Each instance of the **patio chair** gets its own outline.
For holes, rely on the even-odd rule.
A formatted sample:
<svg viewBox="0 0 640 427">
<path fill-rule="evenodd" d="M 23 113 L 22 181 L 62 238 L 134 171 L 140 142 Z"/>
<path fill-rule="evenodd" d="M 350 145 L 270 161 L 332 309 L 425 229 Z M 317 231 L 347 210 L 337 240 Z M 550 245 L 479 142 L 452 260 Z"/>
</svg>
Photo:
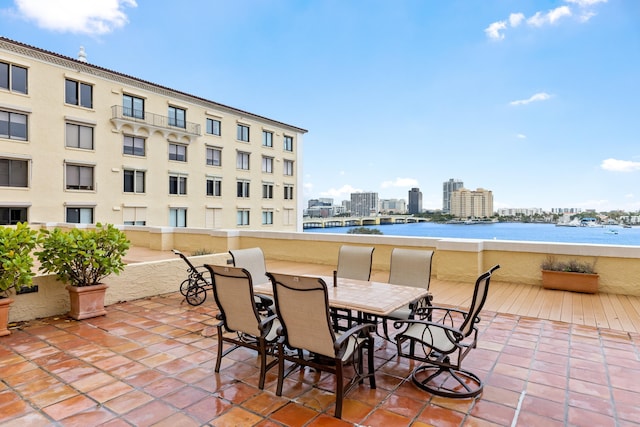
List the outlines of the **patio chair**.
<svg viewBox="0 0 640 427">
<path fill-rule="evenodd" d="M 478 333 L 477 324 L 480 320 L 478 316 L 486 300 L 491 276 L 501 266 L 497 265 L 478 277 L 476 281 L 472 300 L 469 309 L 465 311 L 459 309 L 434 306 L 418 309 L 415 317 L 428 311 L 433 320 L 412 319 L 397 321 L 396 327 L 400 328 L 404 325 L 407 329 L 396 336 L 397 349 L 398 355 L 423 362 L 425 363 L 412 371 L 412 380 L 416 386 L 433 394 L 446 397 L 466 398 L 478 395 L 483 390 L 483 381 L 475 374 L 461 368 L 462 361 L 477 344 Z M 402 347 L 407 341 L 409 343 L 407 352 Z M 416 353 L 415 344 L 421 349 L 421 353 Z"/>
<path fill-rule="evenodd" d="M 244 268 L 250 273 L 253 283 L 257 285 L 260 284 L 268 283 L 269 279 L 266 275 L 266 265 L 263 251 L 258 247 L 252 248 L 229 250 L 232 260 L 234 266 Z M 269 311 L 273 305 L 273 300 L 268 296 L 261 294 L 254 294 L 259 311 Z"/>
<path fill-rule="evenodd" d="M 391 284 L 423 288 L 429 290 L 430 283 L 432 260 L 434 252 L 429 250 L 421 250 L 398 248 L 393 248 L 391 255 L 389 282 Z M 431 305 L 432 295 L 429 295 L 396 310 L 389 315 L 382 319 L 382 323 L 384 334 L 384 338 L 389 339 L 388 324 L 387 320 L 402 320 L 413 319 L 415 311 L 419 308 L 423 307 L 427 307 Z"/>
<path fill-rule="evenodd" d="M 330 317 L 326 283 L 320 278 L 282 274 L 267 273 L 273 284 L 276 311 L 282 325 L 278 332 L 280 336 L 278 342 L 279 370 L 276 394 L 281 397 L 285 378 L 299 366 L 329 372 L 335 374 L 336 394 L 335 417 L 341 418 L 344 397 L 355 385 L 364 383 L 364 379 L 368 378 L 372 389 L 376 389 L 373 363 L 374 341 L 372 333 L 376 325 L 370 324 L 357 325 L 343 333 L 334 331 Z M 345 366 L 350 363 L 353 367 L 353 377 L 344 385 Z M 367 374 L 363 371 L 363 350 L 367 347 Z M 285 361 L 293 363 L 289 370 L 285 371 Z M 290 350 L 285 352 L 285 346 Z"/>
<path fill-rule="evenodd" d="M 205 266 L 211 274 L 214 297 L 220 312 L 216 317 L 220 321 L 217 326 L 218 345 L 215 372 L 219 372 L 222 358 L 239 347 L 245 347 L 257 351 L 260 365 L 259 388 L 263 390 L 267 371 L 278 363 L 276 358 L 267 363 L 268 355 L 274 356 L 274 351 L 276 347 L 277 333 L 280 323 L 275 315 L 265 316 L 259 313 L 254 302 L 254 296 L 251 276 L 246 269 L 227 266 L 219 266 L 206 264 Z M 223 351 L 224 342 L 231 344 L 232 346 Z"/>
<path fill-rule="evenodd" d="M 370 280 L 372 264 L 372 255 L 375 248 L 358 246 L 342 245 L 339 250 L 337 268 L 334 272 L 334 278 L 343 278 L 366 281 Z M 338 325 L 340 319 L 347 319 L 347 329 L 353 325 L 354 317 L 351 310 L 341 309 L 331 309 L 334 325 Z"/>
</svg>

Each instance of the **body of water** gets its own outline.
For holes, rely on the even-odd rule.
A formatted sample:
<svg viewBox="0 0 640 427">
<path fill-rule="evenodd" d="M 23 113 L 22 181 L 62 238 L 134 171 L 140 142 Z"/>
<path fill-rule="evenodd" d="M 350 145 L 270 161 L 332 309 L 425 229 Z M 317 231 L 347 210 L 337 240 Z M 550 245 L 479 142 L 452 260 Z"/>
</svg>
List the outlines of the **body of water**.
<svg viewBox="0 0 640 427">
<path fill-rule="evenodd" d="M 558 242 L 565 243 L 585 243 L 615 245 L 640 246 L 640 227 L 624 228 L 619 226 L 595 227 L 560 227 L 550 224 L 508 223 L 478 224 L 474 225 L 423 223 L 410 224 L 396 224 L 372 226 L 367 228 L 377 228 L 385 235 L 427 237 L 469 238 L 474 239 L 493 240 Z M 355 227 L 332 227 L 330 228 L 304 229 L 305 233 L 346 233 Z"/>
</svg>

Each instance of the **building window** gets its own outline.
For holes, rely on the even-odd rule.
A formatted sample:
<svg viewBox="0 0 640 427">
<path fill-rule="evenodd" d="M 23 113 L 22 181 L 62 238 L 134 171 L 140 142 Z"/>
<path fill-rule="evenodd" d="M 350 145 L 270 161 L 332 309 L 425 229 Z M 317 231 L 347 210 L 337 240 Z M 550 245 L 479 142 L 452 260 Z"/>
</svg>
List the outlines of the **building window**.
<svg viewBox="0 0 640 427">
<path fill-rule="evenodd" d="M 26 141 L 27 139 L 27 115 L 23 114 L 5 111 L 0 111 L 0 138 L 12 139 Z"/>
<path fill-rule="evenodd" d="M 209 134 L 220 136 L 221 134 L 221 122 L 218 120 L 206 118 L 206 132 Z"/>
<path fill-rule="evenodd" d="M 293 196 L 294 194 L 293 189 L 293 185 L 284 185 L 284 199 L 287 200 L 293 200 Z"/>
<path fill-rule="evenodd" d="M 93 208 L 66 207 L 66 223 L 92 224 L 93 222 L 94 212 Z"/>
<path fill-rule="evenodd" d="M 123 115 L 125 116 L 137 118 L 144 119 L 144 99 L 124 94 L 123 97 Z"/>
<path fill-rule="evenodd" d="M 269 211 L 271 210 L 267 211 L 263 211 L 262 214 L 262 224 L 265 225 L 272 225 L 273 223 L 273 211 Z"/>
<path fill-rule="evenodd" d="M 145 171 L 135 170 L 124 170 L 124 192 L 129 193 L 145 193 Z"/>
<path fill-rule="evenodd" d="M 250 225 L 249 216 L 250 218 L 250 211 L 248 210 L 238 210 L 237 213 L 237 225 L 240 226 L 246 226 Z"/>
<path fill-rule="evenodd" d="M 213 148 L 207 147 L 206 150 L 206 164 L 212 166 L 221 166 L 221 153 L 223 151 L 217 148 Z"/>
<path fill-rule="evenodd" d="M 92 93 L 93 87 L 88 84 L 72 80 L 66 79 L 65 82 L 65 101 L 67 104 L 78 105 L 87 108 L 92 108 Z"/>
<path fill-rule="evenodd" d="M 293 151 L 293 137 L 289 136 L 284 136 L 284 147 L 283 147 L 285 151 Z"/>
<path fill-rule="evenodd" d="M 21 187 L 25 188 L 28 187 L 28 161 L 23 160 L 0 158 L 0 186 L 5 187 Z"/>
<path fill-rule="evenodd" d="M 187 195 L 187 177 L 183 176 L 175 175 L 169 176 L 169 194 L 174 195 Z"/>
<path fill-rule="evenodd" d="M 287 176 L 292 176 L 293 174 L 293 170 L 294 162 L 290 160 L 284 160 L 283 165 L 284 167 L 283 174 Z"/>
<path fill-rule="evenodd" d="M 129 207 L 125 206 L 123 209 L 123 221 L 124 225 L 142 226 L 146 226 L 146 207 Z"/>
<path fill-rule="evenodd" d="M 249 126 L 238 124 L 237 127 L 237 140 L 247 142 L 251 141 L 250 140 L 250 130 Z"/>
<path fill-rule="evenodd" d="M 249 164 L 250 157 L 250 153 L 242 152 L 237 152 L 237 169 L 249 170 L 250 168 L 250 162 Z"/>
<path fill-rule="evenodd" d="M 250 182 L 248 181 L 237 181 L 237 197 L 242 198 L 249 198 L 250 196 Z"/>
<path fill-rule="evenodd" d="M 265 199 L 273 199 L 273 189 L 274 187 L 272 183 L 264 183 L 262 187 L 263 192 L 262 197 Z"/>
<path fill-rule="evenodd" d="M 169 226 L 176 227 L 187 227 L 187 208 L 170 208 L 169 217 Z"/>
<path fill-rule="evenodd" d="M 219 178 L 207 178 L 206 183 L 206 192 L 207 196 L 214 196 L 218 197 L 222 196 L 221 192 L 222 186 L 222 180 Z"/>
<path fill-rule="evenodd" d="M 93 127 L 73 124 L 67 122 L 66 127 L 66 146 L 68 147 L 92 150 L 94 148 L 93 133 Z"/>
<path fill-rule="evenodd" d="M 271 157 L 264 157 L 263 155 L 262 160 L 262 172 L 267 173 L 273 173 L 273 158 Z"/>
<path fill-rule="evenodd" d="M 75 190 L 94 190 L 94 166 L 85 166 L 69 164 L 66 164 L 66 189 Z"/>
<path fill-rule="evenodd" d="M 170 106 L 168 108 L 168 113 L 169 125 L 182 128 L 186 128 L 186 110 L 176 107 Z"/>
<path fill-rule="evenodd" d="M 124 136 L 123 150 L 123 154 L 139 156 L 145 156 L 145 140 L 146 139 L 132 136 L 128 136 Z"/>
<path fill-rule="evenodd" d="M 6 89 L 15 92 L 26 94 L 28 93 L 27 76 L 27 69 L 16 65 L 0 62 L 0 88 Z"/>
<path fill-rule="evenodd" d="M 263 131 L 263 144 L 261 145 L 268 147 L 273 147 L 273 133 L 268 131 Z"/>
<path fill-rule="evenodd" d="M 185 162 L 187 161 L 187 148 L 185 145 L 170 143 L 169 146 L 169 160 Z"/>
<path fill-rule="evenodd" d="M 24 207 L 10 207 L 0 206 L 0 225 L 14 225 L 20 222 L 28 222 L 28 208 Z"/>
</svg>

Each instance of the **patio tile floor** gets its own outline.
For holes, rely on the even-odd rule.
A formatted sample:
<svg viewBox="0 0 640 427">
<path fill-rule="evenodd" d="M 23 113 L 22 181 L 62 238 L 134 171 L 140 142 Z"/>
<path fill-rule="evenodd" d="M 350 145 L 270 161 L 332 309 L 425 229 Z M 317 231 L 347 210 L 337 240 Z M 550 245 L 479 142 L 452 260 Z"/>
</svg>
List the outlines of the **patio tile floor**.
<svg viewBox="0 0 640 427">
<path fill-rule="evenodd" d="M 76 322 L 64 316 L 41 319 L 16 326 L 11 335 L 0 338 L 0 426 L 234 426 L 430 426 L 640 426 L 640 334 L 484 311 L 481 316 L 479 346 L 466 358 L 464 366 L 485 378 L 485 391 L 476 399 L 449 399 L 430 395 L 411 384 L 410 375 L 417 362 L 396 357 L 394 345 L 376 337 L 377 389 L 371 390 L 366 382 L 346 396 L 342 421 L 334 418 L 333 376 L 325 373 L 292 374 L 286 381 L 282 398 L 275 395 L 276 368 L 269 371 L 264 391 L 257 388 L 256 353 L 241 348 L 225 358 L 219 375 L 213 371 L 216 356 L 215 317 L 217 310 L 210 298 L 201 307 L 190 307 L 178 293 L 111 305 L 106 316 Z"/>
</svg>

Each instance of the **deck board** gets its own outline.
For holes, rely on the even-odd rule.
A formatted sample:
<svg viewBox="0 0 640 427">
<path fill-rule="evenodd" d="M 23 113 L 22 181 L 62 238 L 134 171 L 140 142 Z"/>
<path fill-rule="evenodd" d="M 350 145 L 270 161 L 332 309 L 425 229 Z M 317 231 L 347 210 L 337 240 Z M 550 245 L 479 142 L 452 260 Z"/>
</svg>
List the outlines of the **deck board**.
<svg viewBox="0 0 640 427">
<path fill-rule="evenodd" d="M 601 293 L 591 294 L 583 294 L 544 289 L 538 286 L 504 282 L 492 281 L 485 309 L 496 312 L 598 327 L 636 333 L 640 331 L 640 297 Z M 473 293 L 473 284 L 432 278 L 430 290 L 434 296 L 434 304 L 468 307 Z M 331 275 L 334 267 L 320 264 L 308 264 L 285 261 L 267 261 L 268 271 L 298 274 L 309 274 L 321 276 Z M 388 271 L 374 271 L 371 276 L 373 280 L 385 282 L 388 278 Z"/>
</svg>

